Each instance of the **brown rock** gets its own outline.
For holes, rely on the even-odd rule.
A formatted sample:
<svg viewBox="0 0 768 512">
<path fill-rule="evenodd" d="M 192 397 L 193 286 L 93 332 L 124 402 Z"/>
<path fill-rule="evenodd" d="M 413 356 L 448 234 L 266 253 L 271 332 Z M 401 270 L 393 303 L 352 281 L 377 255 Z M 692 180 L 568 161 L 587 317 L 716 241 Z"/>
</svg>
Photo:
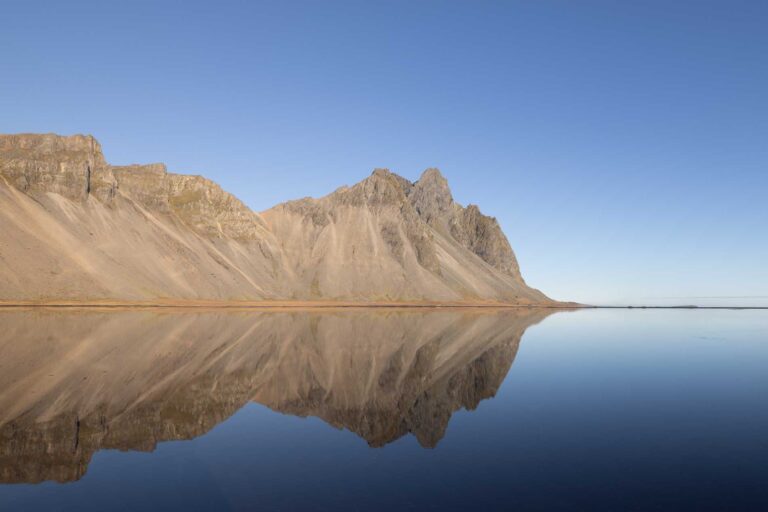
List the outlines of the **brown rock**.
<svg viewBox="0 0 768 512">
<path fill-rule="evenodd" d="M 498 301 L 530 304 L 550 301 L 543 294 L 524 285 L 514 254 L 495 219 L 482 215 L 476 206 L 463 207 L 454 201 L 446 180 L 437 169 L 428 169 L 415 184 L 385 169 L 376 169 L 369 177 L 352 187 L 343 187 L 322 198 L 289 201 L 259 215 L 211 181 L 199 176 L 169 173 L 163 164 L 112 166 L 105 161 L 99 144 L 92 136 L 0 135 L 0 270 L 0 300 L 145 300 L 168 299 L 230 300 L 292 299 L 374 301 Z"/>
</svg>

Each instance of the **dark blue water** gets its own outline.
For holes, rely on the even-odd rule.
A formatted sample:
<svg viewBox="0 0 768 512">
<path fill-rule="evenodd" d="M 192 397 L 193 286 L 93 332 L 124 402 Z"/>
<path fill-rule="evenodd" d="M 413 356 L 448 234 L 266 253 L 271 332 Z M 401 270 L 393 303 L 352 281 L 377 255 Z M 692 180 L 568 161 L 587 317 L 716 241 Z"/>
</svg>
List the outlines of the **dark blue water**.
<svg viewBox="0 0 768 512">
<path fill-rule="evenodd" d="M 441 313 L 423 321 L 416 314 L 378 316 L 352 312 L 308 320 L 307 331 L 287 332 L 307 318 L 289 317 L 283 322 L 234 333 L 240 342 L 188 340 L 184 343 L 224 343 L 226 347 L 201 357 L 200 370 L 163 390 L 175 378 L 169 366 L 162 377 L 143 384 L 169 396 L 194 396 L 198 413 L 223 417 L 202 420 L 186 409 L 176 417 L 163 408 L 163 426 L 153 428 L 155 438 L 179 436 L 180 425 L 205 423 L 204 432 L 190 440 L 161 441 L 152 452 L 95 446 L 83 474 L 56 473 L 64 482 L 24 483 L 23 478 L 46 479 L 52 468 L 27 469 L 37 446 L 73 435 L 61 427 L 43 441 L 16 441 L 45 422 L 69 413 L 64 400 L 88 416 L 87 407 L 104 410 L 103 431 L 123 429 L 127 411 L 143 407 L 139 396 L 114 405 L 94 390 L 44 392 L 40 397 L 23 397 L 24 407 L 0 438 L 6 484 L 0 485 L 1 510 L 511 510 L 768 510 L 768 311 L 668 310 L 585 310 L 532 318 L 477 318 L 467 313 Z M 221 375 L 236 367 L 237 383 L 248 381 L 245 404 L 232 403 L 233 414 L 210 411 L 204 397 L 223 386 Z M 31 330 L 20 328 L 0 345 L 4 369 L 11 363 L 29 364 L 30 351 L 10 350 L 10 343 L 42 343 Z M 345 404 L 379 400 L 379 389 L 389 389 L 393 406 L 346 416 Z M 393 435 L 368 431 L 400 413 L 408 424 Z M 389 352 L 369 359 L 360 351 L 373 353 L 387 343 L 380 332 L 399 337 Z M 43 319 L 49 343 L 56 324 L 69 321 L 61 315 Z M 88 366 L 104 365 L 103 373 L 120 373 L 109 366 L 112 348 Z M 201 375 L 219 376 L 214 386 L 194 383 Z M 40 325 L 40 317 L 30 320 L 7 316 L 2 321 Z M 255 339 L 269 338 L 269 348 L 254 353 Z M 408 357 L 408 343 L 420 343 L 425 348 Z M 98 326 L 113 319 L 91 318 L 98 342 Z M 0 404 L 14 403 L 6 384 Z M 242 357 L 251 357 L 255 366 L 237 367 Z M 56 465 L 69 464 L 68 455 L 55 455 Z M 141 432 L 131 434 L 127 446 L 141 441 Z M 285 329 L 288 348 L 281 351 L 281 329 Z M 205 322 L 232 322 L 224 314 Z M 65 453 L 86 449 L 64 443 Z M 488 338 L 475 348 L 473 335 Z M 77 358 L 93 346 L 77 347 Z M 414 413 L 428 401 L 427 414 Z M 94 395 L 80 402 L 78 393 Z M 368 322 L 372 339 L 364 339 Z M 455 356 L 471 344 L 466 356 Z M 334 337 L 349 336 L 340 345 Z M 424 371 L 410 382 L 418 367 Z"/>
</svg>

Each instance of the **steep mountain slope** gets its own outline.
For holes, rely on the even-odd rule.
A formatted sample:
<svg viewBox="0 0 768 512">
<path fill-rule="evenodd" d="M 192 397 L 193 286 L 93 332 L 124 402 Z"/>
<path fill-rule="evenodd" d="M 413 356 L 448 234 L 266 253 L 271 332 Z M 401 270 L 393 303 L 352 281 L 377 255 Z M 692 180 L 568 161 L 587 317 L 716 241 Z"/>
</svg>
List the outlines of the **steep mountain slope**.
<svg viewBox="0 0 768 512">
<path fill-rule="evenodd" d="M 414 184 L 388 171 L 378 170 L 357 185 L 344 187 L 321 199 L 304 199 L 281 204 L 259 215 L 206 178 L 169 173 L 163 164 L 116 166 L 107 164 L 97 141 L 92 136 L 0 135 L 0 301 L 112 300 L 123 301 L 185 300 L 253 300 L 430 301 L 548 303 L 549 299 L 524 283 L 512 250 L 495 220 L 482 215 L 474 205 L 464 208 L 453 201 L 447 183 L 437 170 L 430 169 Z"/>
<path fill-rule="evenodd" d="M 260 217 L 206 178 L 167 173 L 164 165 L 113 167 L 105 164 L 98 142 L 89 136 L 59 137 L 51 135 L 0 136 L 0 298 L 7 300 L 90 299 L 138 300 L 152 298 L 219 299 L 263 299 L 283 296 L 279 247 Z"/>
<path fill-rule="evenodd" d="M 415 184 L 384 169 L 376 169 L 370 177 L 351 187 L 344 187 L 320 199 L 307 198 L 281 204 L 261 214 L 282 245 L 284 256 L 294 276 L 296 297 L 309 299 L 330 296 L 354 300 L 360 298 L 421 300 L 432 299 L 453 301 L 472 300 L 491 300 L 524 303 L 540 303 L 548 300 L 542 293 L 527 286 L 521 277 L 514 254 L 495 220 L 482 215 L 476 206 L 462 207 L 454 202 L 446 181 L 436 169 L 427 170 Z"/>
</svg>

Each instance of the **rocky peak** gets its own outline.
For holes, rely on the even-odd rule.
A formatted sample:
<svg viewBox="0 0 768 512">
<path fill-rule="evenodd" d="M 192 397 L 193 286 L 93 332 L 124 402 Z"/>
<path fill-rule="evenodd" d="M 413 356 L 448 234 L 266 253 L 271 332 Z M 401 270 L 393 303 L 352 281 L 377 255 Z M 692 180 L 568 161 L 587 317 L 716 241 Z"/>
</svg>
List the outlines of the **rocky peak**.
<svg viewBox="0 0 768 512">
<path fill-rule="evenodd" d="M 327 197 L 331 202 L 355 206 L 369 205 L 374 207 L 393 206 L 400 206 L 407 201 L 406 195 L 410 187 L 410 182 L 386 169 L 382 168 L 376 168 L 369 177 L 353 186 L 342 190 L 338 190 Z"/>
<path fill-rule="evenodd" d="M 438 168 L 431 167 L 424 170 L 420 176 L 419 181 L 426 183 L 431 181 L 440 182 L 445 182 L 447 185 L 447 181 Z"/>
<path fill-rule="evenodd" d="M 164 163 L 152 163 L 148 164 L 133 164 L 122 166 L 111 166 L 115 172 L 119 172 L 124 175 L 130 174 L 139 175 L 162 177 L 168 174 L 167 167 Z"/>
<path fill-rule="evenodd" d="M 408 198 L 420 217 L 433 228 L 450 236 L 462 246 L 475 254 L 488 264 L 522 282 L 517 260 L 509 243 L 495 218 L 483 215 L 477 206 L 471 204 L 465 208 L 454 201 L 447 181 L 437 168 L 426 169 L 414 186 Z"/>
<path fill-rule="evenodd" d="M 131 198 L 145 208 L 166 213 L 170 212 L 168 197 L 170 185 L 166 166 L 160 163 L 143 165 L 134 164 L 125 166 L 112 166 L 112 171 L 117 183 L 117 187 L 123 195 Z"/>
<path fill-rule="evenodd" d="M 225 191 L 217 184 L 201 176 L 175 174 L 169 173 L 168 201 L 172 210 L 179 218 L 199 232 L 211 238 L 227 237 L 239 240 L 263 240 L 271 237 L 261 216 L 251 210 L 237 198 Z"/>
<path fill-rule="evenodd" d="M 515 255 L 508 241 L 496 219 L 482 214 L 480 210 L 476 205 L 471 204 L 464 208 L 458 209 L 456 213 L 449 221 L 449 227 L 451 236 L 465 247 L 474 253 L 490 265 L 513 277 L 521 283 L 523 282 Z"/>
<path fill-rule="evenodd" d="M 228 193 L 215 183 L 201 176 L 170 173 L 162 162 L 144 165 L 116 166 L 112 168 L 121 194 L 135 201 L 147 209 L 169 214 L 171 213 L 198 232 L 210 238 L 219 238 L 223 236 L 243 240 L 259 240 L 266 236 L 264 220 L 234 196 Z"/>
<path fill-rule="evenodd" d="M 439 170 L 435 168 L 429 168 L 423 172 L 420 178 L 414 185 L 409 197 L 411 203 L 423 220 L 434 227 L 438 227 L 439 221 L 452 211 L 454 202 L 448 183 Z"/>
<path fill-rule="evenodd" d="M 90 135 L 59 136 L 52 134 L 21 134 L 17 135 L 0 135 L 0 177 L 16 188 L 31 195 L 55 193 L 78 202 L 86 201 L 90 197 L 105 203 L 111 203 L 118 194 L 153 212 L 172 214 L 197 231 L 211 238 L 229 237 L 244 240 L 260 240 L 267 236 L 263 220 L 232 195 L 224 191 L 216 184 L 200 176 L 191 176 L 169 173 L 164 163 L 140 165 L 112 166 L 106 163 L 99 143 Z"/>
<path fill-rule="evenodd" d="M 80 134 L 69 136 L 61 136 L 54 134 L 12 134 L 10 135 L 0 135 L 0 149 L 6 158 L 12 159 L 16 158 L 23 159 L 49 160 L 53 158 L 66 161 L 88 160 L 95 165 L 106 163 L 99 143 L 93 136 Z"/>
<path fill-rule="evenodd" d="M 387 178 L 393 174 L 388 168 L 374 168 L 374 169 L 371 174 L 372 177 L 385 178 Z"/>
<path fill-rule="evenodd" d="M 19 190 L 33 194 L 52 192 L 74 200 L 85 200 L 93 191 L 92 179 L 98 174 L 97 181 L 99 185 L 110 182 L 108 167 L 104 159 L 99 143 L 90 135 L 59 136 L 52 134 L 18 134 L 16 135 L 0 135 L 0 151 L 2 155 L 0 162 L 0 176 Z"/>
</svg>

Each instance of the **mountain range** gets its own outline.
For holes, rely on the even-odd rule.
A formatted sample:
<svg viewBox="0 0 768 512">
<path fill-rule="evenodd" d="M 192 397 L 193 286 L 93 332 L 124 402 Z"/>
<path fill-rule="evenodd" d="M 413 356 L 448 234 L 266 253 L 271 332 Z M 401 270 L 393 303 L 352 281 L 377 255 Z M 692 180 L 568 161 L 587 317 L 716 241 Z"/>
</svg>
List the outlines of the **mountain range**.
<svg viewBox="0 0 768 512">
<path fill-rule="evenodd" d="M 476 205 L 458 205 L 439 169 L 427 169 L 415 183 L 385 169 L 378 169 L 356 185 L 342 187 L 323 197 L 288 201 L 258 214 L 213 182 L 201 176 L 170 173 L 163 164 L 115 166 L 106 162 L 99 143 L 89 135 L 18 134 L 0 136 L 0 301 L 7 303 L 156 303 L 285 302 L 459 304 L 467 303 L 549 305 L 556 303 L 524 282 L 513 250 L 495 218 L 484 215 Z"/>
</svg>

